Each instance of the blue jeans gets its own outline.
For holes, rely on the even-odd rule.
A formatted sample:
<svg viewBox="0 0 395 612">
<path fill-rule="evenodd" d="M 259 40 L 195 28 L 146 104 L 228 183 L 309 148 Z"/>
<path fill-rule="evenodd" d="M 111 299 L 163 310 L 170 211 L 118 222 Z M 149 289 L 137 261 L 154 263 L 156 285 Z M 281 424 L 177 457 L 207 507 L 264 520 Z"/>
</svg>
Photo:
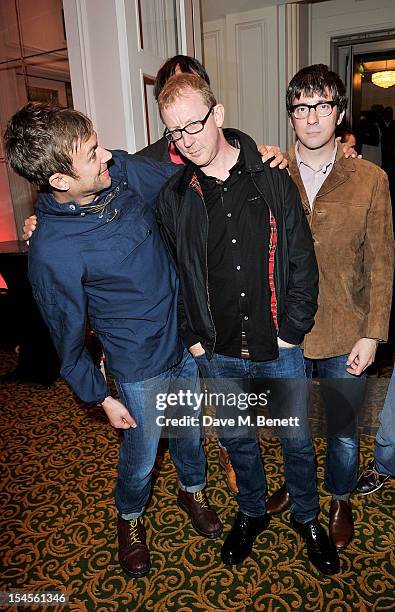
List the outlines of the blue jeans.
<svg viewBox="0 0 395 612">
<path fill-rule="evenodd" d="M 348 354 L 325 359 L 305 359 L 306 376 L 311 379 L 314 364 L 316 365 L 318 378 L 320 382 L 320 391 L 325 408 L 327 423 L 327 444 L 326 459 L 325 488 L 333 494 L 338 495 L 349 494 L 356 487 L 358 472 L 358 447 L 357 418 L 359 409 L 363 403 L 366 381 L 366 373 L 356 377 L 346 371 Z"/>
<path fill-rule="evenodd" d="M 265 379 L 266 384 L 265 388 L 276 389 L 278 402 L 276 407 L 271 408 L 272 416 L 277 409 L 288 416 L 299 417 L 306 425 L 307 421 L 307 388 L 302 351 L 297 348 L 279 348 L 279 357 L 275 360 L 260 362 L 214 354 L 210 362 L 204 354 L 195 359 L 211 393 L 225 393 L 244 394 L 253 391 L 255 382 Z M 236 475 L 239 492 L 237 498 L 240 510 L 248 516 L 262 516 L 265 512 L 266 480 L 255 429 L 251 431 L 244 431 L 240 427 L 218 431 L 220 444 L 227 449 Z M 319 502 L 316 487 L 316 475 L 314 450 L 310 436 L 306 434 L 291 436 L 281 438 L 286 484 L 291 497 L 291 510 L 297 521 L 305 523 L 313 519 L 319 512 Z M 217 405 L 217 416 L 222 417 L 232 412 L 232 408 L 219 401 Z"/>
<path fill-rule="evenodd" d="M 376 436 L 374 455 L 376 467 L 380 473 L 388 474 L 395 477 L 395 370 L 394 368 L 389 384 L 386 397 L 383 408 L 379 416 L 380 422 L 380 426 Z"/>
<path fill-rule="evenodd" d="M 181 362 L 172 368 L 151 379 L 132 383 L 117 383 L 119 398 L 127 408 L 137 423 L 137 428 L 124 430 L 119 456 L 118 475 L 115 491 L 115 502 L 118 513 L 127 520 L 143 515 L 150 493 L 152 468 L 153 469 L 162 428 L 157 421 L 158 416 L 164 414 L 156 410 L 158 394 L 177 393 L 181 390 L 200 394 L 200 387 L 197 367 L 189 352 L 185 350 Z M 170 454 L 177 470 L 180 488 L 189 492 L 197 492 L 205 487 L 206 458 L 203 448 L 201 427 L 190 427 L 187 435 L 179 428 L 172 431 L 169 425 L 169 446 Z M 175 406 L 167 416 L 179 416 L 178 410 L 185 414 L 189 408 Z M 193 417 L 199 416 L 199 411 L 193 410 Z"/>
</svg>

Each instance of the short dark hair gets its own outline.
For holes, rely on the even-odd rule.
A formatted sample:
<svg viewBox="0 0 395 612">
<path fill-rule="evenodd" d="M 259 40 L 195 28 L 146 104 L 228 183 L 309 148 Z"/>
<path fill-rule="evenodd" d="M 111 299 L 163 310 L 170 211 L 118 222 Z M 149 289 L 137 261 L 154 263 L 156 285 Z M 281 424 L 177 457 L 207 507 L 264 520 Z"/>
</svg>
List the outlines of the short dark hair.
<svg viewBox="0 0 395 612">
<path fill-rule="evenodd" d="M 154 98 L 157 100 L 161 91 L 168 80 L 168 79 L 174 75 L 177 68 L 178 67 L 181 73 L 185 73 L 196 74 L 205 80 L 210 87 L 210 79 L 203 65 L 196 59 L 192 57 L 183 55 L 176 55 L 165 62 L 159 70 L 156 77 L 154 87 Z"/>
<path fill-rule="evenodd" d="M 315 94 L 321 95 L 325 95 L 327 89 L 336 103 L 339 114 L 345 110 L 347 106 L 347 100 L 345 87 L 338 74 L 330 70 L 327 65 L 321 64 L 317 64 L 303 68 L 296 73 L 289 83 L 286 93 L 286 104 L 288 115 L 291 116 L 294 99 L 298 100 L 302 94 L 309 97 Z"/>
<path fill-rule="evenodd" d="M 17 173 L 42 189 L 49 189 L 49 177 L 58 172 L 63 173 L 74 178 L 78 178 L 73 168 L 71 153 L 77 150 L 80 144 L 87 141 L 94 131 L 91 120 L 81 113 L 75 110 L 43 103 L 30 102 L 14 114 L 8 122 L 4 136 L 7 161 Z"/>
</svg>

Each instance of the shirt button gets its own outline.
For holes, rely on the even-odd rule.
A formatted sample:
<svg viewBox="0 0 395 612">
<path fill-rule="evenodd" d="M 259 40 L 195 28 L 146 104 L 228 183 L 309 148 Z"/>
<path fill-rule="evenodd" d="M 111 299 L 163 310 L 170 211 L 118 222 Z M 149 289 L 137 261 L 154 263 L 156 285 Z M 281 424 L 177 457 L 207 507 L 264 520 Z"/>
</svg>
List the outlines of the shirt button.
<svg viewBox="0 0 395 612">
<path fill-rule="evenodd" d="M 250 318 L 248 316 L 244 316 L 244 320 L 248 321 L 247 320 Z"/>
<path fill-rule="evenodd" d="M 242 171 L 240 170 L 236 173 L 239 175 L 241 175 Z"/>
<path fill-rule="evenodd" d="M 232 239 L 232 243 L 234 244 L 238 241 L 236 239 Z"/>
<path fill-rule="evenodd" d="M 223 189 L 224 192 L 227 192 L 228 190 L 227 186 L 226 188 L 225 186 Z"/>
<path fill-rule="evenodd" d="M 240 270 L 241 268 L 241 266 L 239 265 L 235 267 L 237 268 L 235 269 Z"/>
<path fill-rule="evenodd" d="M 70 210 L 75 210 L 76 208 L 76 206 L 72 204 L 69 206 Z"/>
<path fill-rule="evenodd" d="M 245 297 L 245 293 L 243 292 L 242 291 L 240 295 L 242 296 L 240 297 Z"/>
<path fill-rule="evenodd" d="M 229 218 L 233 215 L 230 213 L 231 212 L 227 213 L 227 217 L 229 217 Z"/>
</svg>

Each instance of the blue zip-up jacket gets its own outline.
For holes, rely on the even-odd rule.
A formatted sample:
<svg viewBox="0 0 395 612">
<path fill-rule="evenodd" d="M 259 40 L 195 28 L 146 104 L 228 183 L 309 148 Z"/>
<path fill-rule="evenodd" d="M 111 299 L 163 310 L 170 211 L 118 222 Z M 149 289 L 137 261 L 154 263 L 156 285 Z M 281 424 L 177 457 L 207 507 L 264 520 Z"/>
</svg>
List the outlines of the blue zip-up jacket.
<svg viewBox="0 0 395 612">
<path fill-rule="evenodd" d="M 121 151 L 113 151 L 113 162 L 109 167 L 112 183 L 110 188 L 102 192 L 93 205 L 103 204 L 103 210 L 93 211 L 91 206 L 81 206 L 75 202 L 60 204 L 49 194 L 40 194 L 36 206 L 38 225 L 31 239 L 29 251 L 29 276 L 35 298 L 48 327 L 61 360 L 61 374 L 78 396 L 85 402 L 98 403 L 110 394 L 104 376 L 94 363 L 85 345 L 85 329 L 87 317 L 103 346 L 106 358 L 106 367 L 119 382 L 133 382 L 153 377 L 179 362 L 183 350 L 177 334 L 177 314 L 178 280 L 163 243 L 155 219 L 155 202 L 161 187 L 179 168 L 172 164 L 159 163 Z"/>
</svg>

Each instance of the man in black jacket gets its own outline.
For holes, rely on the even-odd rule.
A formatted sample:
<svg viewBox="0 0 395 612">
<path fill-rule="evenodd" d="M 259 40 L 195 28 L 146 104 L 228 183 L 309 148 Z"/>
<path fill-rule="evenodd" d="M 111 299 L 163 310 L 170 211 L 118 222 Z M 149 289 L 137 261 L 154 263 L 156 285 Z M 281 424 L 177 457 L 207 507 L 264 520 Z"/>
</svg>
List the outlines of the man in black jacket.
<svg viewBox="0 0 395 612">
<path fill-rule="evenodd" d="M 273 394 L 277 400 L 276 409 L 303 423 L 299 435 L 289 428 L 280 434 L 287 485 L 291 495 L 292 525 L 305 539 L 310 560 L 322 573 L 333 574 L 339 570 L 338 556 L 318 520 L 319 505 L 316 484 L 314 451 L 306 426 L 306 388 L 302 352 L 299 346 L 305 334 L 312 327 L 317 306 L 318 273 L 311 236 L 297 189 L 287 174 L 262 163 L 254 142 L 247 136 L 235 130 L 227 132 L 227 140 L 222 131 L 224 107 L 217 103 L 208 85 L 199 76 L 180 74 L 172 77 L 159 95 L 158 102 L 169 142 L 175 142 L 182 156 L 190 161 L 163 188 L 158 207 L 158 217 L 164 238 L 178 268 L 182 291 L 180 310 L 183 339 L 213 391 L 223 393 L 224 401 L 217 404 L 217 415 L 226 420 L 229 415 L 228 395 L 244 396 L 251 391 L 251 381 L 271 378 Z M 222 548 L 222 560 L 229 565 L 240 563 L 250 554 L 255 537 L 269 525 L 265 504 L 266 482 L 255 432 L 239 426 L 236 407 L 235 427 L 228 418 L 228 426 L 219 431 L 220 440 L 227 449 L 237 477 L 239 512 Z"/>
<path fill-rule="evenodd" d="M 186 74 L 194 74 L 203 78 L 210 88 L 210 79 L 203 65 L 194 57 L 183 55 L 177 55 L 170 58 L 162 65 L 157 74 L 154 87 L 154 96 L 157 101 L 161 91 L 169 79 L 175 74 L 185 73 Z M 159 140 L 136 152 L 137 155 L 141 155 L 157 161 L 170 162 L 183 165 L 188 160 L 182 157 L 174 142 L 170 141 L 164 135 Z M 238 493 L 235 473 L 231 464 L 229 456 L 226 449 L 219 444 L 219 464 L 225 471 L 226 476 L 229 489 L 234 494 Z M 283 159 L 283 156 L 278 146 L 269 146 L 261 145 L 259 149 L 265 162 L 272 157 L 271 167 L 279 166 L 283 170 L 287 165 L 287 161 Z M 162 441 L 160 454 L 165 446 L 165 441 Z"/>
</svg>

